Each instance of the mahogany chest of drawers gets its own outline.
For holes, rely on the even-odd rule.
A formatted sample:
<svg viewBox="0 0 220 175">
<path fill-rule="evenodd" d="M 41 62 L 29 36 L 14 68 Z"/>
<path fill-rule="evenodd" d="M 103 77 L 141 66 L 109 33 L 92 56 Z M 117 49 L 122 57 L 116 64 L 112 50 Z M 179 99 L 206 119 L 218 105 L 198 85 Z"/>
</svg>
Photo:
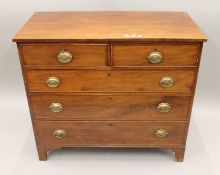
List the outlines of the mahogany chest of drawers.
<svg viewBox="0 0 220 175">
<path fill-rule="evenodd" d="M 173 151 L 177 161 L 183 161 L 185 146 L 195 90 L 198 71 L 203 42 L 207 40 L 205 36 L 186 13 L 180 12 L 44 12 L 34 13 L 31 18 L 16 35 L 13 40 L 17 43 L 29 105 L 36 141 L 37 148 L 40 160 L 47 160 L 47 152 L 64 147 L 148 147 L 169 149 Z"/>
</svg>

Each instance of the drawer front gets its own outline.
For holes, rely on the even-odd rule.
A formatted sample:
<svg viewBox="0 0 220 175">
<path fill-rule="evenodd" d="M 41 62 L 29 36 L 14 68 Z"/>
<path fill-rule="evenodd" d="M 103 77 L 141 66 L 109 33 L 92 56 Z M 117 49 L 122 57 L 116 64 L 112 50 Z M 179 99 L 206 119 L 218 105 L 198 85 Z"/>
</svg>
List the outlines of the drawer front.
<svg viewBox="0 0 220 175">
<path fill-rule="evenodd" d="M 53 66 L 57 65 L 66 66 L 106 66 L 107 60 L 107 45 L 105 44 L 46 44 L 36 44 L 34 45 L 21 45 L 21 49 L 23 56 L 25 66 L 26 65 L 40 65 Z M 68 60 L 70 56 L 71 56 L 71 60 Z M 58 56 L 59 54 L 60 58 L 58 60 Z M 68 55 L 64 54 L 68 53 Z M 62 62 L 65 61 L 65 63 Z"/>
<path fill-rule="evenodd" d="M 27 76 L 28 84 L 28 88 L 30 92 L 186 92 L 191 93 L 194 78 L 195 74 L 195 70 L 136 70 L 114 71 L 80 70 L 30 70 L 26 72 Z M 163 87 L 160 85 L 160 81 L 165 79 L 162 77 L 167 77 L 167 76 L 171 77 L 174 83 L 172 87 Z M 59 83 L 55 88 L 49 87 L 50 85 L 54 86 L 54 76 Z"/>
<path fill-rule="evenodd" d="M 139 44 L 135 45 L 113 45 L 112 48 L 112 58 L 113 58 L 112 62 L 113 66 L 193 66 L 197 65 L 198 58 L 199 52 L 199 45 L 197 44 L 191 44 L 193 45 L 188 44 L 184 45 L 176 44 Z M 163 59 L 158 63 L 151 64 L 149 60 L 148 60 L 151 53 L 155 52 L 153 51 L 156 51 L 162 54 L 162 57 L 156 58 L 157 59 Z"/>
<path fill-rule="evenodd" d="M 186 122 L 133 122 L 125 121 L 127 122 L 111 121 L 59 121 L 35 121 L 39 143 L 39 144 L 44 145 L 76 146 L 141 146 L 150 146 L 173 145 L 180 145 L 184 144 L 184 134 L 186 130 L 188 123 Z M 157 137 L 158 132 L 162 137 Z M 163 129 L 159 131 L 159 129 Z"/>
<path fill-rule="evenodd" d="M 67 95 L 65 96 L 61 95 L 57 96 L 53 95 L 31 95 L 30 97 L 32 108 L 33 118 L 57 119 L 61 120 L 65 119 L 84 120 L 188 120 L 188 114 L 191 97 L 187 96 L 169 96 L 147 95 L 142 94 L 140 95 L 110 95 Z"/>
</svg>

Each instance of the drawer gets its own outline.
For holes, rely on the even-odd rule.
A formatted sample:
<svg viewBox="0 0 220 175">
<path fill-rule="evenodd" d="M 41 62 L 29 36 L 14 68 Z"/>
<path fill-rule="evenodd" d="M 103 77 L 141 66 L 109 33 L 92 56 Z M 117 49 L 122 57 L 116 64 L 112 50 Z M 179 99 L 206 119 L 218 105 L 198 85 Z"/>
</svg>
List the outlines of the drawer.
<svg viewBox="0 0 220 175">
<path fill-rule="evenodd" d="M 36 125 L 38 140 L 40 145 L 73 146 L 150 146 L 173 145 L 184 145 L 184 138 L 188 123 L 186 122 L 134 122 L 126 121 L 122 122 L 118 121 L 34 121 Z"/>
<path fill-rule="evenodd" d="M 65 66 L 106 66 L 107 60 L 107 45 L 105 44 L 35 44 L 33 45 L 25 44 L 20 46 L 23 57 L 24 63 L 26 65 L 31 65 L 52 66 L 60 66 L 58 65 Z M 59 59 L 58 57 L 59 54 Z"/>
<path fill-rule="evenodd" d="M 195 70 L 188 69 L 186 70 L 126 70 L 124 71 L 120 70 L 114 71 L 82 70 L 32 70 L 26 71 L 27 78 L 28 82 L 28 88 L 30 92 L 184 92 L 191 93 L 194 79 L 195 75 Z M 162 87 L 160 82 L 164 83 L 168 85 L 174 85 L 169 87 Z"/>
<path fill-rule="evenodd" d="M 200 48 L 198 44 L 143 44 L 133 44 L 135 45 L 127 44 L 113 44 L 112 47 L 112 62 L 113 66 L 152 66 L 150 67 L 157 66 L 196 66 L 197 64 L 198 59 L 199 55 L 199 48 Z M 159 56 L 158 54 L 159 51 Z"/>
<path fill-rule="evenodd" d="M 108 94 L 104 95 L 40 95 L 32 95 L 30 96 L 32 112 L 34 118 L 51 119 L 57 119 L 61 120 L 65 119 L 78 120 L 188 120 L 188 114 L 191 98 L 190 96 L 171 96 L 149 95 L 140 94 L 138 95 L 119 95 Z"/>
</svg>

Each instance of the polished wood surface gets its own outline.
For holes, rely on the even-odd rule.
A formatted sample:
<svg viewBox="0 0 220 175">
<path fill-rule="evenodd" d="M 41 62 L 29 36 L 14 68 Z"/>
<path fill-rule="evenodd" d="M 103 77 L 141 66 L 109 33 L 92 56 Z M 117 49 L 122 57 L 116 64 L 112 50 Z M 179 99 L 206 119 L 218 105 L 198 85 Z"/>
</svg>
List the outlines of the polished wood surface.
<svg viewBox="0 0 220 175">
<path fill-rule="evenodd" d="M 31 95 L 30 97 L 32 105 L 33 117 L 38 119 L 61 120 L 188 120 L 189 105 L 191 98 L 190 96 L 169 96 L 134 94 L 124 95 L 120 95 L 110 94 L 108 95 Z M 169 103 L 172 108 L 170 112 L 165 113 L 161 113 L 157 111 L 157 106 L 161 103 Z M 53 112 L 49 109 L 50 103 L 60 103 L 63 107 L 63 111 L 59 112 Z"/>
<path fill-rule="evenodd" d="M 176 161 L 183 161 L 186 141 L 192 108 L 203 43 L 207 40 L 205 36 L 185 12 L 37 12 L 32 17 L 16 35 L 13 40 L 17 42 L 18 49 L 22 70 L 35 137 L 38 153 L 40 160 L 47 160 L 47 152 L 64 147 L 150 147 L 168 149 L 174 152 Z M 58 52 L 63 49 L 69 50 L 74 58 L 69 64 L 61 64 L 57 59 Z M 160 51 L 164 59 L 158 64 L 149 64 L 147 60 L 148 54 L 153 51 Z M 171 76 L 174 80 L 174 86 L 167 88 L 160 87 L 160 79 L 165 76 Z M 59 87 L 53 88 L 48 87 L 46 81 L 51 76 L 59 78 L 61 83 Z M 172 108 L 168 113 L 159 113 L 156 108 L 159 103 L 169 103 Z M 59 103 L 64 107 L 61 112 L 54 113 L 48 108 L 52 103 Z M 158 129 L 166 129 L 169 135 L 163 138 L 156 137 L 154 132 Z M 66 137 L 59 139 L 52 134 L 57 129 L 65 129 Z"/>
<path fill-rule="evenodd" d="M 128 70 L 110 71 L 88 70 L 87 71 L 81 70 L 64 70 L 66 71 L 58 70 L 31 70 L 26 72 L 28 83 L 28 88 L 30 92 L 174 92 L 191 93 L 192 89 L 192 85 L 194 78 L 195 70 L 190 70 Z M 172 87 L 168 88 L 161 87 L 159 81 L 160 83 L 161 78 L 168 75 L 174 78 L 175 83 Z M 51 88 L 47 86 L 46 81 L 51 76 L 59 78 L 61 82 L 60 86 L 56 88 Z"/>
<path fill-rule="evenodd" d="M 104 146 L 113 145 L 139 146 L 144 145 L 153 146 L 166 145 L 164 146 L 177 145 L 184 145 L 184 133 L 186 129 L 187 122 L 149 122 L 143 121 L 139 122 L 135 121 L 135 122 L 126 121 L 122 122 L 116 121 L 60 121 L 40 121 L 36 120 L 35 122 L 38 134 L 41 139 L 39 143 L 41 145 L 69 146 L 91 146 L 100 145 Z M 65 130 L 66 134 L 66 137 L 60 139 L 55 137 L 53 133 L 57 128 Z M 155 132 L 161 128 L 166 129 L 169 134 L 163 138 L 159 138 L 155 136 Z"/>
<path fill-rule="evenodd" d="M 199 44 L 179 44 L 175 43 L 171 44 L 163 43 L 158 43 L 156 44 L 113 44 L 112 47 L 112 66 L 147 66 L 151 67 L 156 66 L 196 66 L 197 64 L 199 53 Z M 147 58 L 149 54 L 155 50 L 163 54 L 163 59 L 160 63 L 156 64 L 152 64 L 148 62 Z"/>
<path fill-rule="evenodd" d="M 22 46 L 21 44 L 21 49 L 23 56 L 25 66 L 26 65 L 33 65 L 50 66 L 54 65 L 67 66 L 107 66 L 107 45 L 105 44 L 31 44 L 33 45 L 27 44 L 23 44 Z M 57 57 L 59 52 L 64 49 L 67 50 L 72 54 L 73 59 L 71 62 L 67 64 L 63 64 L 58 61 Z"/>
<path fill-rule="evenodd" d="M 91 41 L 89 40 L 98 41 L 119 41 L 123 40 L 130 41 L 177 41 L 200 42 L 208 40 L 205 35 L 204 35 L 192 20 L 186 12 L 115 12 L 106 11 L 104 12 L 39 12 L 35 13 L 16 35 L 13 39 L 13 41 L 20 42 L 56 42 Z"/>
</svg>

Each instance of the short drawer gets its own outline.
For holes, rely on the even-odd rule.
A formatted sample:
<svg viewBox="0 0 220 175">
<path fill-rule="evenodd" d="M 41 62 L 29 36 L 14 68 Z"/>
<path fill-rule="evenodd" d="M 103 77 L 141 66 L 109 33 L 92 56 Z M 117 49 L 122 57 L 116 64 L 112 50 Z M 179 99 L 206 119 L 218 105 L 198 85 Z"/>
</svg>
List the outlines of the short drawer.
<svg viewBox="0 0 220 175">
<path fill-rule="evenodd" d="M 199 52 L 199 48 L 200 48 L 199 44 L 144 44 L 113 44 L 112 47 L 112 65 L 115 66 L 152 66 L 150 67 L 157 66 L 196 66 L 198 61 Z"/>
<path fill-rule="evenodd" d="M 188 113 L 190 105 L 191 97 L 189 96 L 171 96 L 149 95 L 142 94 L 130 95 L 120 95 L 106 94 L 104 95 L 30 95 L 32 114 L 33 118 L 46 119 L 52 119 L 61 120 L 65 119 L 78 120 L 188 120 Z"/>
<path fill-rule="evenodd" d="M 182 92 L 191 93 L 193 85 L 195 74 L 195 70 L 170 70 L 165 70 L 120 70 L 108 71 L 100 70 L 102 71 L 94 70 L 41 70 L 30 70 L 26 71 L 27 78 L 28 84 L 28 90 L 31 92 Z M 164 85 L 169 87 L 163 87 Z"/>
<path fill-rule="evenodd" d="M 114 121 L 40 121 L 38 120 L 33 122 L 35 122 L 39 144 L 41 145 L 66 146 L 150 146 L 173 145 L 184 145 L 184 138 L 185 134 L 188 124 L 187 122 L 145 122 L 147 121 L 138 122 L 122 121 L 124 122 Z"/>
<path fill-rule="evenodd" d="M 32 45 L 26 44 L 20 46 L 25 66 L 26 65 L 30 65 L 51 66 L 60 66 L 58 65 L 67 66 L 106 66 L 107 60 L 107 45 L 105 44 L 34 44 Z"/>
</svg>

